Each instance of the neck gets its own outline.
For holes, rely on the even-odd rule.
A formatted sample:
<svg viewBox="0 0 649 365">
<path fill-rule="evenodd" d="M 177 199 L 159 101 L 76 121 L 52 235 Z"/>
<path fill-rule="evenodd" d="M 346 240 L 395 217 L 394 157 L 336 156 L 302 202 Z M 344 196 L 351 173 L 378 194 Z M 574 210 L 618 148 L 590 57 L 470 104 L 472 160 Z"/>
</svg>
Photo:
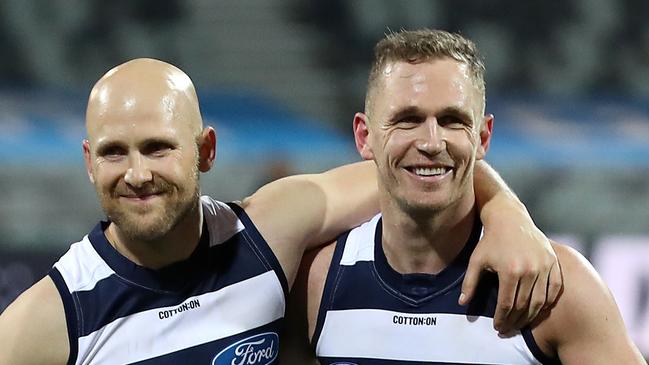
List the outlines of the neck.
<svg viewBox="0 0 649 365">
<path fill-rule="evenodd" d="M 382 246 L 389 264 L 398 272 L 403 274 L 414 273 L 420 273 L 437 274 L 445 268 L 454 260 L 464 247 L 471 234 L 475 217 L 475 201 L 472 195 L 470 199 L 461 200 L 454 205 L 441 211 L 415 214 L 410 212 L 405 212 L 396 206 L 396 203 L 381 204 L 383 227 Z"/>
<path fill-rule="evenodd" d="M 196 207 L 189 212 L 171 231 L 158 239 L 150 241 L 140 240 L 124 235 L 120 230 L 115 223 L 111 223 L 105 233 L 106 237 L 113 247 L 121 254 L 134 263 L 147 268 L 154 269 L 159 269 L 174 263 L 187 259 L 194 251 L 199 243 L 202 232 L 202 228 L 203 216 L 202 207 L 199 200 Z"/>
</svg>

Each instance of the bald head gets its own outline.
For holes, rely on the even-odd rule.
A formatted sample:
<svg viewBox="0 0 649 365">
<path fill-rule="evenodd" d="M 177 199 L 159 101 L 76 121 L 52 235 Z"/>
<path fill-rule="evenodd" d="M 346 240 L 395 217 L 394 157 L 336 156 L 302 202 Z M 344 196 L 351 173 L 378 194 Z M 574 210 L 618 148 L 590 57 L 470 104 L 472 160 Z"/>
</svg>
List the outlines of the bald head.
<svg viewBox="0 0 649 365">
<path fill-rule="evenodd" d="M 202 129 L 202 121 L 196 91 L 190 78 L 183 71 L 172 65 L 158 60 L 142 58 L 129 61 L 110 70 L 96 83 L 90 94 L 86 114 L 86 126 L 91 143 L 96 132 L 102 128 L 110 127 L 110 123 L 127 121 L 134 124 L 144 120 L 155 118 L 162 119 L 172 124 L 177 128 L 189 128 L 195 136 L 199 135 Z"/>
</svg>

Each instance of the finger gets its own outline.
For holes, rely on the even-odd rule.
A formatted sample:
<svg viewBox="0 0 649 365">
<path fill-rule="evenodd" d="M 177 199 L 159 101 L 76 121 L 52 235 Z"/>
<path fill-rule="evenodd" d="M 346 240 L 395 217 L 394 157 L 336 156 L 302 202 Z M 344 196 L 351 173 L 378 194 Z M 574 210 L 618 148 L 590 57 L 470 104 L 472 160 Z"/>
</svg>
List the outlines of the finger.
<svg viewBox="0 0 649 365">
<path fill-rule="evenodd" d="M 468 267 L 465 274 L 462 285 L 461 292 L 458 302 L 461 305 L 465 305 L 469 303 L 473 297 L 480 278 L 481 273 L 482 269 L 482 260 L 479 258 L 475 258 L 472 256 L 469 261 Z"/>
<path fill-rule="evenodd" d="M 532 290 L 532 295 L 530 299 L 528 309 L 526 313 L 527 315 L 524 322 L 519 324 L 521 325 L 516 328 L 520 328 L 528 324 L 534 320 L 545 306 L 547 301 L 548 285 L 550 278 L 550 272 L 543 272 L 538 276 L 536 281 Z"/>
<path fill-rule="evenodd" d="M 513 308 L 518 286 L 518 275 L 506 275 L 498 273 L 499 280 L 498 297 L 494 317 L 494 328 L 499 331 L 504 328 L 505 319 L 508 317 Z"/>
<path fill-rule="evenodd" d="M 549 308 L 554 305 L 559 296 L 563 289 L 563 279 L 561 267 L 559 262 L 557 261 L 551 268 L 549 275 L 549 279 L 547 285 L 547 297 L 545 305 L 545 308 Z"/>
<path fill-rule="evenodd" d="M 529 321 L 527 317 L 531 296 L 538 276 L 535 274 L 536 270 L 530 270 L 521 277 L 518 283 L 518 287 L 513 307 L 508 316 L 504 317 L 504 322 L 501 331 L 506 331 L 518 329 Z"/>
<path fill-rule="evenodd" d="M 509 315 L 507 320 L 510 324 L 504 325 L 502 330 L 498 330 L 500 334 L 505 334 L 515 330 L 523 327 L 525 323 L 526 313 L 525 311 L 517 311 L 513 310 Z"/>
<path fill-rule="evenodd" d="M 519 286 L 519 293 L 518 291 L 517 303 L 508 320 L 511 325 L 510 329 L 519 330 L 531 323 L 537 316 L 543 308 L 546 301 L 547 283 L 549 274 L 543 273 L 537 277 L 531 290 L 531 294 L 526 306 L 522 310 L 519 306 L 519 301 L 521 294 L 521 290 Z"/>
</svg>

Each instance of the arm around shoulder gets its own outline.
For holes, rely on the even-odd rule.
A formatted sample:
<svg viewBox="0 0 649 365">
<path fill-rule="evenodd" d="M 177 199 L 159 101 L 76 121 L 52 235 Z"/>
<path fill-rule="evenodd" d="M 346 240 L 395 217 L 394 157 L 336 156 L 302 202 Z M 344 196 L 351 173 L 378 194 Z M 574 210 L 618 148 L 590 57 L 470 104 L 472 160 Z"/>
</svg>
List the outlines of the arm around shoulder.
<svg viewBox="0 0 649 365">
<path fill-rule="evenodd" d="M 320 174 L 297 175 L 278 180 L 266 185 L 242 202 L 242 206 L 250 217 L 279 260 L 291 284 L 305 249 L 326 243 L 339 234 L 362 223 L 378 212 L 378 190 L 376 180 L 375 166 L 373 162 L 362 162 L 339 167 Z"/>
<path fill-rule="evenodd" d="M 640 353 L 628 335 L 623 320 L 613 297 L 608 288 L 587 260 L 573 249 L 562 245 L 552 244 L 560 260 L 564 277 L 564 289 L 546 321 L 538 326 L 541 338 L 546 339 L 550 347 L 555 349 L 562 363 L 567 365 L 574 364 L 646 364 Z"/>
<path fill-rule="evenodd" d="M 51 278 L 45 277 L 18 297 L 0 316 L 0 364 L 20 365 L 25 364 L 66 364 L 69 356 L 69 345 L 66 322 L 63 304 L 59 294 Z"/>
<path fill-rule="evenodd" d="M 375 167 L 374 163 L 365 161 L 342 166 L 322 173 L 297 175 L 277 180 L 264 186 L 241 203 L 257 226 L 263 226 L 264 234 L 281 236 L 286 235 L 286 230 L 277 230 L 277 226 L 291 227 L 295 231 L 292 235 L 313 247 L 326 243 L 344 230 L 352 228 L 367 220 L 379 210 Z M 295 228 L 295 223 L 299 223 L 300 231 Z"/>
<path fill-rule="evenodd" d="M 481 160 L 476 162 L 474 185 L 481 220 L 484 225 L 484 235 L 472 255 L 462 289 L 461 304 L 466 304 L 472 296 L 478 283 L 481 270 L 489 270 L 497 273 L 499 278 L 498 302 L 494 319 L 494 327 L 504 333 L 512 329 L 522 328 L 536 317 L 543 307 L 549 307 L 556 299 L 562 285 L 559 263 L 549 241 L 537 227 L 523 204 L 500 177 L 486 162 Z"/>
</svg>

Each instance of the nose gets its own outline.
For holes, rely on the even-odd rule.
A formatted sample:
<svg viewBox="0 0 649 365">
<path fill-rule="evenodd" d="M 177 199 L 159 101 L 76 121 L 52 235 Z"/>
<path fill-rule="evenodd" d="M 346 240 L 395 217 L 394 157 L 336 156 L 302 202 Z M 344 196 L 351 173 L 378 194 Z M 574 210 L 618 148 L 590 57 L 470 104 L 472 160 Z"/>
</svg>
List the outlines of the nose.
<svg viewBox="0 0 649 365">
<path fill-rule="evenodd" d="M 444 128 L 440 127 L 436 118 L 428 118 L 425 122 L 421 123 L 416 129 L 417 136 L 415 145 L 418 150 L 429 155 L 436 155 L 445 149 L 445 143 Z"/>
<path fill-rule="evenodd" d="M 152 174 L 148 166 L 145 158 L 139 153 L 135 152 L 129 156 L 129 166 L 124 177 L 125 182 L 130 185 L 136 188 L 140 188 L 141 187 L 148 182 L 152 181 Z"/>
</svg>

